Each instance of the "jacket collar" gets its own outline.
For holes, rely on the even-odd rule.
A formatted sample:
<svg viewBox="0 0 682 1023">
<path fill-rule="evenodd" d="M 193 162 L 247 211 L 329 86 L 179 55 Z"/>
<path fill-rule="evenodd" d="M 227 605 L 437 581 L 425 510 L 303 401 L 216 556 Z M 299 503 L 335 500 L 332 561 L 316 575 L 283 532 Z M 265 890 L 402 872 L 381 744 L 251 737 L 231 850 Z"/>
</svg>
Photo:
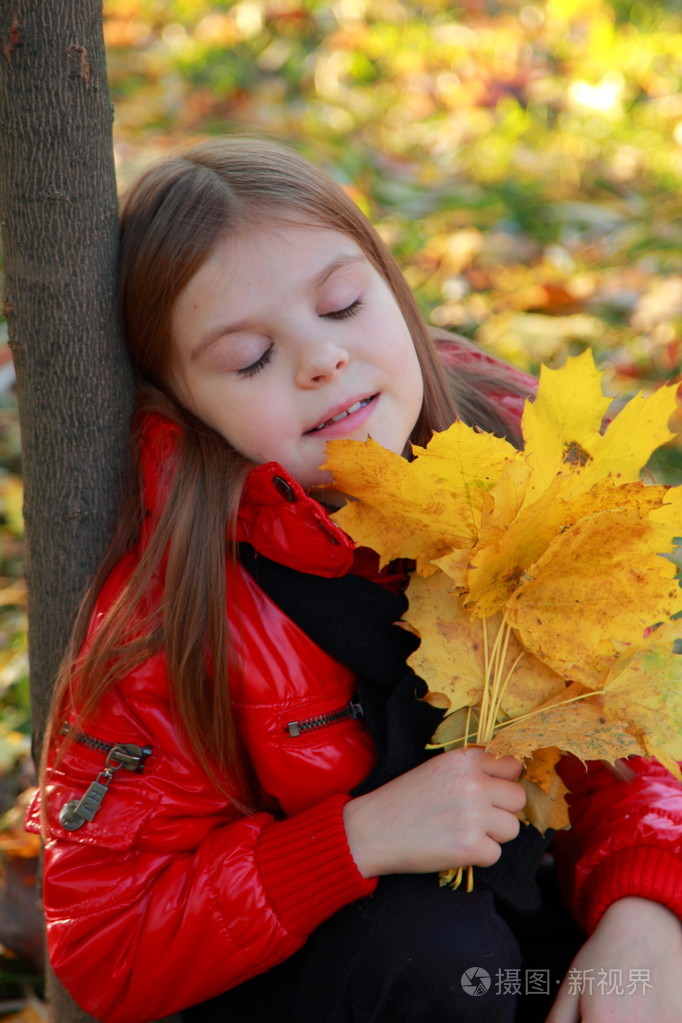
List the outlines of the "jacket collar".
<svg viewBox="0 0 682 1023">
<path fill-rule="evenodd" d="M 278 463 L 270 462 L 252 469 L 248 476 L 240 506 L 237 527 L 237 539 L 251 544 L 257 552 L 279 563 L 303 572 L 330 577 L 343 575 L 348 572 L 353 562 L 354 543 L 330 518 L 325 509 L 300 486 Z"/>
<path fill-rule="evenodd" d="M 270 462 L 253 468 L 247 476 L 237 519 L 237 541 L 249 543 L 257 552 L 281 564 L 307 573 L 329 577 L 343 576 L 353 565 L 354 543 L 331 519 L 325 509 L 300 486 L 278 463 Z M 141 467 L 143 500 L 152 520 L 158 518 L 170 491 L 176 446 L 182 434 L 182 427 L 158 413 L 149 413 L 143 422 L 140 459 Z"/>
</svg>

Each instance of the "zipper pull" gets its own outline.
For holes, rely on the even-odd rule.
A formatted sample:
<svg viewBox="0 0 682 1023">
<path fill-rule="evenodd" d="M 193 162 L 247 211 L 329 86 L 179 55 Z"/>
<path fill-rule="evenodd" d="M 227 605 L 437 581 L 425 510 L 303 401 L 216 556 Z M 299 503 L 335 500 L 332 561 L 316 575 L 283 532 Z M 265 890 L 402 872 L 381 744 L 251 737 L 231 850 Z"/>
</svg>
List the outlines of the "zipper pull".
<svg viewBox="0 0 682 1023">
<path fill-rule="evenodd" d="M 85 794 L 80 800 L 70 801 L 63 806 L 59 818 L 61 824 L 67 831 L 75 831 L 87 822 L 92 821 L 102 802 L 108 790 L 108 785 L 113 775 L 109 775 L 106 783 L 100 783 L 99 778 L 107 777 L 106 772 L 102 772 L 98 779 L 91 783 Z"/>
<path fill-rule="evenodd" d="M 137 770 L 146 757 L 151 753 L 150 749 L 129 744 L 125 746 L 114 746 L 107 754 L 104 769 L 90 785 L 80 800 L 69 801 L 63 806 L 59 816 L 60 823 L 68 831 L 76 831 L 87 822 L 91 822 L 101 806 L 116 772 L 123 767 L 132 771 Z"/>
</svg>

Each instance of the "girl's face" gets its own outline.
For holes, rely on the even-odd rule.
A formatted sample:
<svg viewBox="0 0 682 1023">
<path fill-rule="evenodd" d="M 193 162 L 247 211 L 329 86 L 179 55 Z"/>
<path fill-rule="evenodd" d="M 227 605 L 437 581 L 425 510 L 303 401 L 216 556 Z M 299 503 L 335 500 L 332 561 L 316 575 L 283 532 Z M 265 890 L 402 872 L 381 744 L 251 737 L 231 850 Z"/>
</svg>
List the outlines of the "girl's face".
<svg viewBox="0 0 682 1023">
<path fill-rule="evenodd" d="M 341 438 L 364 440 L 370 436 L 393 452 L 402 454 L 419 414 L 423 396 L 422 374 L 410 333 L 390 288 L 351 238 L 333 230 L 286 222 L 223 240 L 178 296 L 173 312 L 171 381 L 181 402 L 254 463 L 277 461 L 306 488 L 328 482 L 331 473 L 321 471 L 327 440 Z"/>
</svg>

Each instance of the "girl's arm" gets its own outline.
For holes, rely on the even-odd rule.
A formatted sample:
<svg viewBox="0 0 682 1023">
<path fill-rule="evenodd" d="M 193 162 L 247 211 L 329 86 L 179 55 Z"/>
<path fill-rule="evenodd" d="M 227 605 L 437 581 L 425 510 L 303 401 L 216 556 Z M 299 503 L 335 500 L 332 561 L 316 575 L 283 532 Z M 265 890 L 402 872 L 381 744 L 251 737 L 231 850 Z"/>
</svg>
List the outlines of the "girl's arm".
<svg viewBox="0 0 682 1023">
<path fill-rule="evenodd" d="M 564 758 L 560 766 L 560 772 L 571 793 L 569 797 L 571 828 L 554 836 L 553 850 L 564 894 L 576 919 L 587 934 L 592 934 L 606 908 L 619 899 L 635 896 L 661 903 L 682 919 L 682 788 L 672 774 L 657 762 L 638 757 L 630 757 L 621 775 L 599 762 L 590 763 L 587 768 L 574 758 Z"/>
<path fill-rule="evenodd" d="M 576 956 L 561 987 L 547 1023 L 602 1023 L 638 1023 L 646 1018 L 662 1023 L 679 1023 L 679 979 L 682 963 L 682 789 L 676 779 L 657 762 L 635 757 L 628 760 L 620 776 L 602 764 L 591 764 L 587 770 L 575 760 L 565 760 L 561 772 L 570 789 L 572 828 L 555 836 L 554 850 L 566 893 L 576 918 L 590 936 Z"/>
<path fill-rule="evenodd" d="M 85 1011 L 106 1023 L 145 1023 L 216 995 L 277 964 L 298 950 L 314 929 L 341 907 L 373 891 L 377 881 L 362 878 L 349 851 L 342 819 L 347 795 L 331 796 L 312 808 L 281 822 L 265 812 L 246 817 L 224 806 L 195 773 L 188 777 L 178 759 L 158 757 L 157 766 L 139 777 L 120 770 L 94 819 L 70 834 L 58 821 L 62 806 L 85 790 L 82 775 L 72 765 L 80 750 L 71 749 L 48 783 L 45 808 L 44 901 L 50 961 L 62 982 Z"/>
<path fill-rule="evenodd" d="M 625 898 L 615 902 L 605 911 L 592 935 L 577 954 L 561 987 L 546 1023 L 599 1023 L 606 1020 L 616 1023 L 641 1023 L 644 1019 L 663 1023 L 680 1023 L 680 973 L 682 969 L 682 921 L 658 902 L 637 898 Z"/>
</svg>

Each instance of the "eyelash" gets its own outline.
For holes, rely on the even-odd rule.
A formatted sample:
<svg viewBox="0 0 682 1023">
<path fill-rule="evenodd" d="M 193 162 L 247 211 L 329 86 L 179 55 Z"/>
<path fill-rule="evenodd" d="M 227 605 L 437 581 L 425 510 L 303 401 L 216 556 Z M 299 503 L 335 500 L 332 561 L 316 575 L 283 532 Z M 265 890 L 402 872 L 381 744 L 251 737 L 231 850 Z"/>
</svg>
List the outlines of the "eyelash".
<svg viewBox="0 0 682 1023">
<path fill-rule="evenodd" d="M 238 371 L 238 376 L 242 378 L 249 378 L 254 376 L 264 368 L 269 362 L 273 353 L 274 346 L 271 344 L 269 348 L 265 350 L 263 354 L 252 364 Z"/>
<path fill-rule="evenodd" d="M 328 313 L 323 315 L 323 318 L 326 318 L 336 320 L 342 320 L 350 317 L 356 314 L 362 306 L 362 300 L 358 298 L 348 306 L 346 308 Z"/>
<path fill-rule="evenodd" d="M 251 365 L 239 370 L 237 375 L 243 379 L 251 378 L 261 371 L 269 363 L 273 353 L 274 346 L 270 344 L 270 347 Z M 362 306 L 362 299 L 357 299 L 344 309 L 343 309 L 324 314 L 322 318 L 337 320 L 341 320 L 349 318 L 356 314 Z"/>
</svg>

